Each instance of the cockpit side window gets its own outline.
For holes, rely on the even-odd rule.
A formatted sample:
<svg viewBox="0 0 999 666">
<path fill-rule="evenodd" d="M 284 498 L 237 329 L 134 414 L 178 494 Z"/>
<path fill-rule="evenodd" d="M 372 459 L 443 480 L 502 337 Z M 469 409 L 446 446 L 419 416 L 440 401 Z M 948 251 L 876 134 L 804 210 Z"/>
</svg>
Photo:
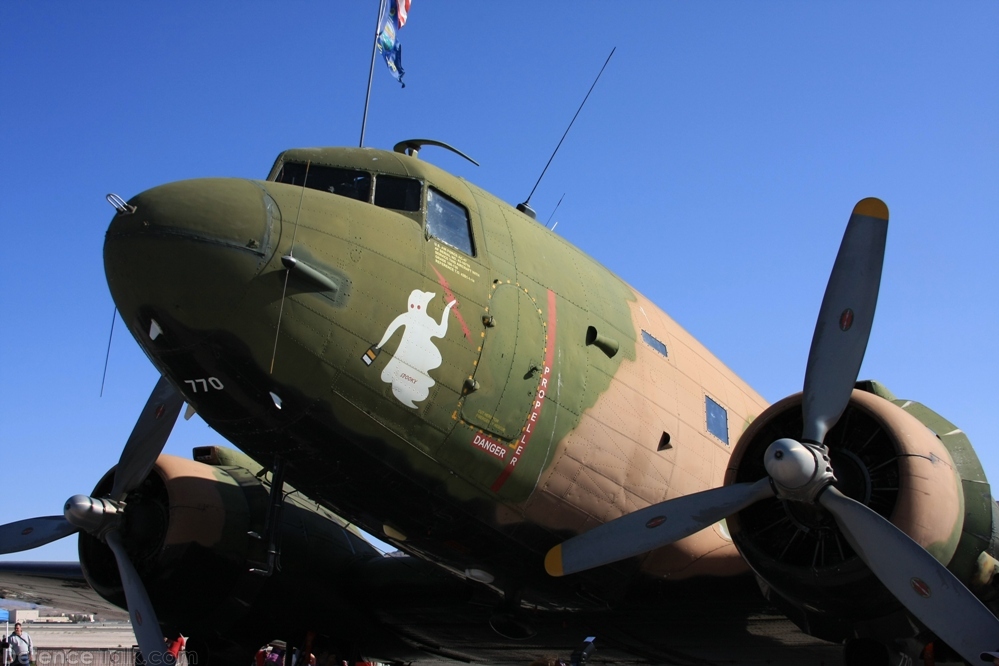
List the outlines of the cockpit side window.
<svg viewBox="0 0 999 666">
<path fill-rule="evenodd" d="M 428 235 L 462 251 L 469 255 L 474 256 L 468 213 L 465 207 L 430 186 L 427 195 L 427 213 L 426 222 Z"/>
<path fill-rule="evenodd" d="M 351 198 L 366 202 L 370 201 L 372 179 L 370 174 L 363 171 L 310 164 L 306 175 L 306 164 L 294 163 L 285 163 L 274 180 L 278 182 L 302 186 Z"/>
<path fill-rule="evenodd" d="M 374 202 L 376 206 L 397 210 L 415 212 L 420 210 L 421 206 L 422 182 L 415 179 L 380 174 L 376 177 Z"/>
</svg>

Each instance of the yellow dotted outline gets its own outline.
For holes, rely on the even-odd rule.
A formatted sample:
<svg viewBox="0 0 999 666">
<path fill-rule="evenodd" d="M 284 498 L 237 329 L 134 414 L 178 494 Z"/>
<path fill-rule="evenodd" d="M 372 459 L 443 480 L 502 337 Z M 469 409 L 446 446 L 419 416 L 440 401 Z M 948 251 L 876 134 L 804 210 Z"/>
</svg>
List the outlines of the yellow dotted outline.
<svg viewBox="0 0 999 666">
<path fill-rule="evenodd" d="M 461 424 L 465 425 L 471 432 L 491 438 L 482 428 L 473 425 L 459 417 L 459 412 L 468 394 L 463 390 L 458 408 L 452 415 L 452 419 L 456 421 L 460 420 Z M 544 332 L 544 349 L 547 353 L 548 341 L 547 322 L 544 318 L 544 313 L 541 308 L 537 308 Z M 524 291 L 536 306 L 538 306 L 537 300 L 526 287 L 522 287 L 519 282 L 513 282 L 507 279 L 505 284 L 513 284 Z M 525 422 L 514 442 L 510 443 L 496 442 L 512 449 L 516 447 L 521 435 L 526 431 L 527 422 Z M 489 304 L 495 292 L 488 294 L 485 312 L 489 311 Z M 494 281 L 491 286 L 494 291 L 502 282 Z M 480 338 L 485 339 L 485 331 L 480 332 Z M 482 346 L 477 347 L 477 352 L 481 354 Z M 469 375 L 468 380 L 474 380 L 474 375 Z M 478 360 L 474 360 L 473 366 L 477 367 Z"/>
</svg>

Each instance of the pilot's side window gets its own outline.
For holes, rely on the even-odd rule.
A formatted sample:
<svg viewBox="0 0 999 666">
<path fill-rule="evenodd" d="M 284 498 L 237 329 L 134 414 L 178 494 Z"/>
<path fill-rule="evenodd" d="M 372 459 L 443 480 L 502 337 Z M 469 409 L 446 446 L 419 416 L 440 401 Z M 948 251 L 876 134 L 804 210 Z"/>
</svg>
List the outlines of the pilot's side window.
<svg viewBox="0 0 999 666">
<path fill-rule="evenodd" d="M 308 166 L 300 163 L 285 163 L 274 181 L 302 186 L 351 198 L 366 202 L 370 202 L 371 184 L 371 175 L 367 172 L 356 170 L 322 166 L 313 164 Z"/>
<path fill-rule="evenodd" d="M 422 182 L 416 179 L 379 174 L 376 178 L 374 203 L 378 206 L 395 210 L 410 211 L 419 211 L 421 204 Z"/>
<path fill-rule="evenodd" d="M 474 257 L 469 218 L 465 207 L 433 188 L 428 188 L 427 201 L 427 233 L 433 237 Z"/>
</svg>

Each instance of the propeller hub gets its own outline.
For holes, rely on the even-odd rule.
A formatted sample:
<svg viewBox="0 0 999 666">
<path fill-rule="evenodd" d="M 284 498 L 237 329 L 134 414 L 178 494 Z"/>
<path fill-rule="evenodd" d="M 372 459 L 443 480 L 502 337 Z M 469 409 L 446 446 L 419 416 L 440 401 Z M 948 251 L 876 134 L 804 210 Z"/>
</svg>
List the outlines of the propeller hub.
<svg viewBox="0 0 999 666">
<path fill-rule="evenodd" d="M 818 466 L 814 453 L 808 448 L 795 440 L 788 438 L 782 438 L 773 442 L 767 449 L 764 459 L 764 464 L 768 474 L 778 485 L 790 490 L 795 490 L 803 487 L 814 477 Z"/>
<path fill-rule="evenodd" d="M 123 515 L 124 504 L 107 498 L 100 499 L 80 494 L 69 497 L 64 506 L 64 518 L 71 524 L 81 530 L 98 538 L 103 538 L 108 531 L 117 527 Z"/>
<path fill-rule="evenodd" d="M 768 448 L 764 456 L 764 465 L 768 474 L 775 483 L 780 498 L 807 502 L 813 502 L 821 490 L 836 480 L 830 465 L 828 453 L 824 446 L 807 443 L 802 443 L 790 438 L 782 438 L 773 442 Z"/>
</svg>

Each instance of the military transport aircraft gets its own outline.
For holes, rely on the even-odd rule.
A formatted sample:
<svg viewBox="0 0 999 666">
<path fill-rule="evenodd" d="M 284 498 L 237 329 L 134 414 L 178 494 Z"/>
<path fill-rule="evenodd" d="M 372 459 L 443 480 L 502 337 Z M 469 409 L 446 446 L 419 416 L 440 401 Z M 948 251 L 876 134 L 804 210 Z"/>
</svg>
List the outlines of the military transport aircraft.
<svg viewBox="0 0 999 666">
<path fill-rule="evenodd" d="M 116 464 L 88 495 L 72 495 L 61 514 L 0 527 L 0 553 L 23 551 L 79 531 L 80 564 L 3 563 L 0 588 L 67 607 L 127 606 L 146 660 L 162 656 L 163 636 L 190 635 L 190 656 L 201 664 L 244 664 L 256 647 L 277 636 L 351 661 L 520 663 L 551 653 L 580 663 L 594 646 L 593 661 L 663 663 L 832 663 L 903 663 L 932 642 L 937 658 L 977 660 L 980 652 L 999 648 L 996 595 L 997 510 L 980 463 L 963 432 L 933 410 L 857 377 L 874 317 L 889 211 L 877 198 L 856 203 L 820 309 L 801 393 L 770 405 L 664 313 L 606 269 L 522 211 L 420 159 L 420 148 L 440 142 L 412 139 L 388 151 L 363 148 L 293 149 L 279 155 L 267 180 L 203 179 L 163 184 L 116 205 L 105 243 L 105 272 L 115 303 L 135 339 L 162 374 Z M 239 449 L 197 447 L 191 460 L 159 454 L 184 403 Z M 401 552 L 385 557 L 359 535 L 355 525 L 395 545 Z"/>
</svg>

